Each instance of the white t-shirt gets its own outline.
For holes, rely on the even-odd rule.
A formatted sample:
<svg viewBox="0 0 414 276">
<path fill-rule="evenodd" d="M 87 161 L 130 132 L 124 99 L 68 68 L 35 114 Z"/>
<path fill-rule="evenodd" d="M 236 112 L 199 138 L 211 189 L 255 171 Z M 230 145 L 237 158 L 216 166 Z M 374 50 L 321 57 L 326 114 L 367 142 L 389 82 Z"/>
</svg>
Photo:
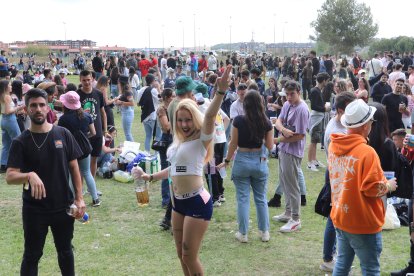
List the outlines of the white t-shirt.
<svg viewBox="0 0 414 276">
<path fill-rule="evenodd" d="M 157 116 L 156 117 L 156 112 L 158 109 L 159 104 L 158 91 L 156 88 L 152 88 L 151 92 L 154 106 L 154 110 L 150 115 L 145 118 L 143 122 L 145 122 L 149 120 L 156 120 Z M 144 92 L 148 86 L 145 86 L 138 91 L 137 102 L 138 104 Z"/>
<path fill-rule="evenodd" d="M 161 62 L 160 66 L 161 64 L 161 69 L 164 70 L 168 69 L 167 68 L 167 59 L 163 58 L 162 57 Z"/>
<path fill-rule="evenodd" d="M 243 103 L 238 100 L 240 99 L 238 99 L 232 103 L 230 109 L 230 119 L 234 119 L 236 116 L 240 115 L 244 115 Z"/>
<path fill-rule="evenodd" d="M 334 118 L 331 118 L 326 127 L 324 138 L 324 146 L 326 154 L 327 156 L 328 154 L 328 148 L 331 141 L 330 139 L 330 135 L 334 133 L 339 133 L 346 134 L 347 130 L 336 117 L 332 117 Z"/>
<path fill-rule="evenodd" d="M 208 69 L 211 70 L 217 70 L 217 60 L 212 54 L 210 57 L 209 55 L 208 62 Z"/>
<path fill-rule="evenodd" d="M 392 89 L 394 89 L 394 84 L 397 79 L 404 78 L 402 79 L 406 80 L 406 78 L 404 73 L 400 71 L 396 71 L 391 73 L 390 73 L 388 82 Z"/>
</svg>

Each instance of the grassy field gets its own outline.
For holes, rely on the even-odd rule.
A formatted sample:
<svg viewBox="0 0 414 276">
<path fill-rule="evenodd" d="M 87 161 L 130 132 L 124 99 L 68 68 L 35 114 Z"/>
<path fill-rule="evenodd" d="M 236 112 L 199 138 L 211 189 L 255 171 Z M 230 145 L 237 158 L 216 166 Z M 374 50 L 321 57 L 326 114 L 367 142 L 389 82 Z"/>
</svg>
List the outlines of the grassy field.
<svg viewBox="0 0 414 276">
<path fill-rule="evenodd" d="M 182 275 L 180 264 L 176 256 L 173 238 L 169 232 L 161 231 L 158 224 L 164 213 L 161 207 L 160 182 L 153 183 L 150 187 L 150 205 L 141 209 L 137 205 L 133 183 L 126 184 L 97 178 L 97 186 L 103 193 L 101 206 L 97 208 L 87 207 L 91 218 L 89 224 L 76 223 L 73 243 L 75 250 L 75 258 L 77 275 Z M 282 224 L 271 221 L 271 240 L 267 243 L 261 242 L 258 237 L 254 203 L 251 200 L 251 210 L 249 240 L 248 244 L 240 244 L 233 236 L 237 229 L 235 189 L 228 176 L 225 180 L 225 196 L 228 201 L 220 207 L 216 208 L 201 250 L 201 258 L 206 275 L 326 275 L 318 269 L 322 259 L 323 232 L 326 220 L 314 213 L 314 202 L 323 184 L 324 172 L 311 172 L 306 169 L 305 160 L 302 167 L 306 177 L 308 205 L 302 209 L 302 229 L 296 233 L 284 234 L 277 232 Z M 4 180 L 4 175 L 0 175 L 0 249 L 0 275 L 18 275 L 23 251 L 23 236 L 21 216 L 21 186 L 8 186 Z M 388 275 L 391 270 L 403 268 L 409 256 L 408 228 L 383 232 L 383 251 L 381 257 L 382 275 Z M 51 233 L 49 233 L 39 268 L 39 275 L 59 275 L 59 269 Z M 269 163 L 270 172 L 268 194 L 269 199 L 275 191 L 278 176 L 278 159 L 271 159 Z M 142 143 L 144 139 L 144 131 L 139 119 L 139 112 L 137 106 L 133 130 L 134 138 Z M 270 217 L 281 213 L 281 208 L 269 208 Z M 352 275 L 360 275 L 359 264 L 355 261 Z M 119 128 L 117 144 L 124 140 L 123 130 Z M 326 163 L 323 152 L 318 150 L 318 158 Z M 115 113 L 117 126 L 120 126 L 120 115 Z M 85 201 L 88 205 L 92 202 L 90 196 L 86 196 Z M 78 79 L 70 77 L 70 82 Z"/>
</svg>

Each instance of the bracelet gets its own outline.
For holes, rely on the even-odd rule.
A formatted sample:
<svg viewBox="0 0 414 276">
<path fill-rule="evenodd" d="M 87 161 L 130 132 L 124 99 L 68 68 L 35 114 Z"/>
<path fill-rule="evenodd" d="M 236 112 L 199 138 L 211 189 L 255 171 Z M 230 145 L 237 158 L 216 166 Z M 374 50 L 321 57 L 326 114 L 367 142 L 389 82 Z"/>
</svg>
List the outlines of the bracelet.
<svg viewBox="0 0 414 276">
<path fill-rule="evenodd" d="M 230 160 L 226 159 L 224 159 L 224 161 L 226 164 L 230 163 Z"/>
<path fill-rule="evenodd" d="M 216 91 L 219 95 L 225 95 L 226 93 L 226 91 L 222 92 L 224 91 L 218 91 L 220 90 Z"/>
<path fill-rule="evenodd" d="M 150 177 L 149 182 L 152 182 L 153 180 L 153 174 L 150 174 Z"/>
<path fill-rule="evenodd" d="M 391 190 L 391 186 L 387 181 L 386 186 L 389 194 L 390 193 L 393 192 Z"/>
</svg>

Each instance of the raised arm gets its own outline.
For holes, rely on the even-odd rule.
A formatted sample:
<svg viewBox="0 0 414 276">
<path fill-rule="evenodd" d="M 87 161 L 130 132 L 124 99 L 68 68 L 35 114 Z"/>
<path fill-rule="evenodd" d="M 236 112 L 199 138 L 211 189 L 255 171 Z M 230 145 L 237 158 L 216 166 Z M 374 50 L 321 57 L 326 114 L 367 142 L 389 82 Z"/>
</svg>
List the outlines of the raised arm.
<svg viewBox="0 0 414 276">
<path fill-rule="evenodd" d="M 214 130 L 215 126 L 215 122 L 216 116 L 221 106 L 224 97 L 227 90 L 229 86 L 229 76 L 232 66 L 228 65 L 222 77 L 217 79 L 217 90 L 214 97 L 206 111 L 205 114 L 203 125 L 201 130 L 203 134 L 210 135 Z"/>
</svg>

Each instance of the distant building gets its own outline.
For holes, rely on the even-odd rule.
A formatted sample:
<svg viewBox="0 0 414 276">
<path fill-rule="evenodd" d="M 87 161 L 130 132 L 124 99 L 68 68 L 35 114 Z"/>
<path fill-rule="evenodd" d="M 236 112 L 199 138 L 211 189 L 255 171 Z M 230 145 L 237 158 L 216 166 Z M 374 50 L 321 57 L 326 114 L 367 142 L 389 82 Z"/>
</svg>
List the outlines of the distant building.
<svg viewBox="0 0 414 276">
<path fill-rule="evenodd" d="M 84 40 L 47 40 L 27 41 L 16 41 L 9 44 L 12 44 L 18 46 L 36 45 L 51 46 L 69 46 L 69 49 L 79 49 L 82 47 L 92 47 L 96 46 L 96 42 L 89 40 Z"/>
</svg>

